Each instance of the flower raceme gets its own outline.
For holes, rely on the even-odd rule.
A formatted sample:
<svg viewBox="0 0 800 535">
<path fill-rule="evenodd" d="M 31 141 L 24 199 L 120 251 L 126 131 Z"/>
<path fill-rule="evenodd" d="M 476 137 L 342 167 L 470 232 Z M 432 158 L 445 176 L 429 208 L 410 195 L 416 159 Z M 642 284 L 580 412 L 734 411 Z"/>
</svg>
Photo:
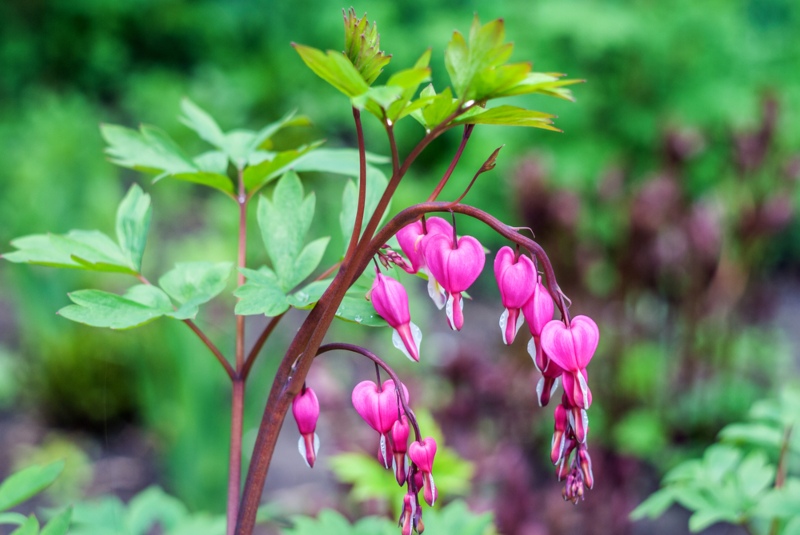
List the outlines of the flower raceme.
<svg viewBox="0 0 800 535">
<path fill-rule="evenodd" d="M 319 401 L 314 391 L 309 387 L 305 387 L 300 393 L 295 396 L 292 403 L 292 411 L 298 427 L 301 436 L 298 442 L 298 450 L 308 466 L 313 468 L 318 453 L 320 441 L 318 435 L 315 433 L 316 425 L 320 412 Z"/>
<path fill-rule="evenodd" d="M 474 238 L 470 236 L 463 236 L 455 241 L 454 236 L 449 236 L 442 234 L 436 234 L 428 237 L 424 245 L 424 252 L 429 271 L 447 293 L 446 310 L 449 326 L 454 330 L 460 331 L 463 326 L 463 305 L 462 292 L 466 291 L 475 281 L 480 274 L 485 264 L 485 255 L 482 245 Z"/>
<path fill-rule="evenodd" d="M 380 444 L 380 456 L 383 460 L 384 467 L 388 469 L 388 458 L 386 436 L 392 429 L 395 423 L 399 419 L 402 409 L 399 401 L 398 392 L 393 380 L 387 379 L 381 387 L 372 381 L 363 381 L 356 385 L 352 393 L 351 400 L 356 411 L 366 422 L 371 427 L 381 435 Z M 407 403 L 409 398 L 407 388 L 401 382 L 401 387 L 404 398 Z"/>
<path fill-rule="evenodd" d="M 401 283 L 390 277 L 377 273 L 370 294 L 370 298 L 377 313 L 394 329 L 393 338 L 393 345 L 399 349 L 410 359 L 419 362 L 419 347 L 422 337 L 422 333 L 418 326 L 411 322 L 407 292 Z"/>
</svg>

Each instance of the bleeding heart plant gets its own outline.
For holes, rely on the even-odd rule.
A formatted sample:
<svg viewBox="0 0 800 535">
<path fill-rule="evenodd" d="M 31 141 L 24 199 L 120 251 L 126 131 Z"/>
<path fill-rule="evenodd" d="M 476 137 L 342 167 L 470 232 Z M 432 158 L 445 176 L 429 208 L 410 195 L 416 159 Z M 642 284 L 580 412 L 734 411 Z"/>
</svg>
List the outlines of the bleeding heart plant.
<svg viewBox="0 0 800 535">
<path fill-rule="evenodd" d="M 350 10 L 345 16 L 345 52 L 323 51 L 299 44 L 292 45 L 309 69 L 347 97 L 355 128 L 358 153 L 319 148 L 320 142 L 276 151 L 272 139 L 284 128 L 309 124 L 308 118 L 291 114 L 257 131 L 222 131 L 212 117 L 187 99 L 182 103 L 182 121 L 212 147 L 198 156 L 187 156 L 163 131 L 145 125 L 138 131 L 111 125 L 101 127 L 113 163 L 156 175 L 154 182 L 169 177 L 216 189 L 231 200 L 238 214 L 236 269 L 235 350 L 227 357 L 194 321 L 200 308 L 226 289 L 234 262 L 181 263 L 153 282 L 143 274 L 142 262 L 151 216 L 150 196 L 137 184 L 128 191 L 117 212 L 116 241 L 98 231 L 72 231 L 64 235 L 31 235 L 11 242 L 17 250 L 3 256 L 10 261 L 129 275 L 138 281 L 122 295 L 92 289 L 75 291 L 60 316 L 89 325 L 117 329 L 134 328 L 164 316 L 186 323 L 218 361 L 233 385 L 227 534 L 251 535 L 262 491 L 284 417 L 291 406 L 300 433 L 299 452 L 309 467 L 315 464 L 320 443 L 316 433 L 321 404 L 306 380 L 315 359 L 331 351 L 344 351 L 367 358 L 376 365 L 378 380 L 358 383 L 352 393 L 353 408 L 382 437 L 379 458 L 386 468 L 393 464 L 397 483 L 407 486 L 399 525 L 403 534 L 423 531 L 419 492 L 431 506 L 438 499 L 433 474 L 436 441 L 422 436 L 405 387 L 391 366 L 368 349 L 347 343 L 322 343 L 335 317 L 368 326 L 393 328 L 395 346 L 424 367 L 421 330 L 411 322 L 406 284 L 382 272 L 394 265 L 428 280 L 429 293 L 439 308 L 446 308 L 447 325 L 458 332 L 464 325 L 464 292 L 474 284 L 484 268 L 486 251 L 475 237 L 456 235 L 456 216 L 479 220 L 515 246 L 500 248 L 493 265 L 503 307 L 502 336 L 511 345 L 524 319 L 530 326 L 533 362 L 543 375 L 538 387 L 540 404 L 546 405 L 560 378 L 566 390 L 556 411 L 551 457 L 560 478 L 566 478 L 564 498 L 576 502 L 594 484 L 586 440 L 591 399 L 586 368 L 600 340 L 596 324 L 584 315 L 572 319 L 545 250 L 518 229 L 463 201 L 477 177 L 493 169 L 500 149 L 494 150 L 454 200 L 440 200 L 476 125 L 524 126 L 554 131 L 553 115 L 513 105 L 490 106 L 498 98 L 536 94 L 572 99 L 568 86 L 579 81 L 531 71 L 531 63 L 507 63 L 513 47 L 505 41 L 503 20 L 482 25 L 475 17 L 468 38 L 455 31 L 444 55 L 452 87 L 437 91 L 431 83 L 430 49 L 411 67 L 397 71 L 381 85 L 374 85 L 392 57 L 381 51 L 377 27 Z M 279 360 L 241 495 L 243 387 L 260 353 L 289 307 L 310 311 Z M 306 195 L 299 174 L 308 171 L 341 173 L 359 178 L 346 184 L 340 221 L 347 248 L 327 269 L 318 270 L 330 237 L 305 242 L 315 211 L 315 194 Z M 458 127 L 462 138 L 447 170 L 423 202 L 402 208 L 383 224 L 397 188 L 419 155 L 437 138 Z M 391 169 L 387 179 L 374 156 L 368 158 L 361 113 L 373 114 L 387 134 Z M 257 200 L 257 220 L 269 265 L 247 267 L 247 224 L 252 202 Z M 396 124 L 412 117 L 422 128 L 421 139 L 403 155 L 395 140 Z M 245 316 L 262 315 L 271 318 L 248 352 L 245 346 Z M 396 235 L 404 257 L 386 244 Z M 259 194 L 271 182 L 277 181 L 270 197 Z M 450 214 L 446 219 L 430 216 L 435 213 Z"/>
</svg>

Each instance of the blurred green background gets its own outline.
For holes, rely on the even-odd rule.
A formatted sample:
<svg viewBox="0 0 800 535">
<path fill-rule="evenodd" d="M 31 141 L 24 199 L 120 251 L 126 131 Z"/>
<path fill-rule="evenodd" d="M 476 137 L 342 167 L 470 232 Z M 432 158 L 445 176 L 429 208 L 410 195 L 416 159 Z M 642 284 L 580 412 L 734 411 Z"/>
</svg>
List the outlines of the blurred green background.
<svg viewBox="0 0 800 535">
<path fill-rule="evenodd" d="M 518 61 L 533 59 L 535 69 L 588 80 L 575 88 L 576 104 L 540 98 L 532 107 L 557 114 L 562 133 L 478 126 L 444 198 L 454 198 L 490 152 L 505 143 L 497 168 L 479 181 L 466 200 L 513 224 L 531 226 L 552 257 L 563 288 L 574 302 L 573 312 L 592 314 L 602 329 L 601 348 L 590 369 L 595 402 L 590 414 L 601 489 L 589 501 L 617 500 L 605 511 L 595 502 L 559 521 L 560 500 L 543 502 L 553 511 L 502 509 L 504 492 L 533 502 L 545 493 L 559 496 L 543 457 L 549 443 L 550 410 L 534 411 L 535 397 L 504 399 L 503 377 L 530 368 L 522 341 L 503 351 L 496 325 L 499 301 L 489 269 L 474 292 L 476 316 L 466 319 L 484 330 L 462 338 L 431 334 L 433 378 L 420 376 L 418 389 L 457 451 L 483 466 L 493 448 L 511 448 L 504 458 L 534 458 L 526 475 L 500 473 L 490 492 L 476 484 L 476 504 L 496 509 L 504 533 L 628 533 L 626 515 L 654 486 L 658 473 L 710 442 L 723 424 L 740 418 L 752 403 L 798 372 L 797 351 L 782 325 L 796 328 L 800 226 L 795 215 L 800 204 L 800 5 L 791 0 L 594 0 L 510 0 L 480 1 L 412 0 L 353 6 L 379 23 L 382 48 L 393 55 L 388 73 L 411 65 L 427 46 L 433 47 L 433 81 L 438 90 L 448 84 L 442 53 L 454 28 L 466 33 L 474 12 L 484 21 L 503 17 Z M 150 187 L 145 176 L 106 163 L 98 123 L 157 124 L 184 146 L 199 150 L 203 144 L 177 120 L 180 98 L 188 96 L 217 118 L 224 129 L 262 126 L 294 108 L 312 118 L 314 127 L 289 131 L 288 145 L 324 138 L 329 146 L 354 146 L 349 103 L 305 68 L 289 44 L 293 41 L 325 49 L 343 47 L 341 4 L 328 1 L 189 0 L 6 0 L 0 4 L 0 248 L 23 234 L 112 227 L 117 203 L 133 180 L 153 194 L 155 210 L 144 270 L 157 276 L 177 261 L 234 259 L 236 213 L 225 199 L 184 183 L 169 180 Z M 194 508 L 222 511 L 227 465 L 228 387 L 217 365 L 184 327 L 161 321 L 134 333 L 96 331 L 55 317 L 70 290 L 94 286 L 119 291 L 123 280 L 3 263 L 0 267 L 0 415 L 8 429 L 29 429 L 21 444 L 47 444 L 46 436 L 68 436 L 95 460 L 110 455 L 141 460 L 142 482 L 99 484 L 77 474 L 74 493 L 132 492 L 155 479 Z M 422 156 L 396 198 L 395 210 L 424 197 L 441 175 L 461 137 L 453 131 Z M 256 427 L 275 359 L 293 330 L 281 331 L 249 386 L 246 429 Z M 310 175 L 305 186 L 319 189 L 315 237 L 336 221 L 343 180 Z M 231 348 L 234 324 L 227 314 L 231 296 L 208 307 L 199 320 L 221 347 Z M 380 125 L 367 121 L 368 150 L 388 153 Z M 493 251 L 503 244 L 479 225 L 464 221 L 459 231 L 476 234 Z M 402 152 L 420 137 L 419 125 L 405 124 L 397 132 Z M 483 354 L 509 353 L 494 372 L 481 373 Z M 255 231 L 248 258 L 256 266 L 265 260 Z M 8 450 L 0 455 L 0 471 L 26 456 Z M 420 290 L 414 313 L 435 318 Z M 428 391 L 430 381 L 450 381 L 439 396 Z M 371 333 L 370 345 L 389 348 L 388 337 Z M 342 243 L 333 241 L 326 258 L 332 263 Z M 347 408 L 348 386 L 342 386 L 340 408 Z M 609 516 L 612 529 L 590 528 Z M 348 326 L 341 336 L 366 336 Z"/>
</svg>

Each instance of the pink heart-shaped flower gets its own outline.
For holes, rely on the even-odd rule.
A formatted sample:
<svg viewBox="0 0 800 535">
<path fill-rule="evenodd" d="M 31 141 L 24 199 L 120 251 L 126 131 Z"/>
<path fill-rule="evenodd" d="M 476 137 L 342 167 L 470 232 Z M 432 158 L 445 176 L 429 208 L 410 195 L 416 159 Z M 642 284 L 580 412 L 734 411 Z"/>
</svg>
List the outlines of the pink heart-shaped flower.
<svg viewBox="0 0 800 535">
<path fill-rule="evenodd" d="M 452 236 L 452 227 L 448 222 L 441 218 L 437 217 L 433 217 L 426 220 L 425 225 L 425 229 L 427 233 L 423 231 L 423 226 L 421 221 L 417 221 L 406 226 L 397 232 L 396 236 L 401 249 L 409 260 L 411 264 L 414 273 L 426 266 L 424 254 L 424 239 L 429 236 L 442 233 Z"/>
<path fill-rule="evenodd" d="M 351 398 L 354 408 L 358 413 L 373 429 L 382 434 L 388 433 L 399 416 L 400 410 L 397 393 L 393 380 L 389 379 L 383 382 L 382 388 L 372 381 L 362 381 L 354 387 Z M 407 403 L 409 399 L 406 386 L 401 383 L 401 387 Z"/>
<path fill-rule="evenodd" d="M 432 437 L 427 437 L 420 442 L 416 441 L 411 444 L 408 449 L 408 454 L 411 459 L 418 467 L 423 472 L 432 472 L 432 467 L 437 449 L 436 441 Z"/>
<path fill-rule="evenodd" d="M 573 318 L 569 328 L 562 321 L 554 320 L 547 323 L 542 331 L 541 338 L 541 347 L 550 359 L 565 371 L 577 372 L 585 368 L 593 356 L 599 341 L 599 331 L 595 322 L 587 316 L 580 315 Z"/>
<path fill-rule="evenodd" d="M 541 282 L 541 278 L 537 275 L 532 294 L 528 301 L 522 307 L 522 312 L 525 319 L 528 324 L 531 334 L 535 336 L 540 336 L 545 325 L 553 319 L 554 311 L 554 302 L 547 289 Z"/>
<path fill-rule="evenodd" d="M 519 309 L 531 298 L 538 277 L 533 263 L 529 257 L 522 255 L 517 258 L 514 250 L 507 246 L 503 246 L 497 253 L 494 263 L 494 271 L 500 292 L 503 306 L 509 309 Z"/>
<path fill-rule="evenodd" d="M 456 248 L 451 237 L 444 234 L 435 234 L 426 239 L 424 252 L 426 261 L 431 274 L 442 287 L 451 294 L 463 292 L 467 290 L 480 274 L 485 264 L 485 255 L 482 245 L 474 238 L 470 236 L 464 236 L 458 239 Z"/>
</svg>

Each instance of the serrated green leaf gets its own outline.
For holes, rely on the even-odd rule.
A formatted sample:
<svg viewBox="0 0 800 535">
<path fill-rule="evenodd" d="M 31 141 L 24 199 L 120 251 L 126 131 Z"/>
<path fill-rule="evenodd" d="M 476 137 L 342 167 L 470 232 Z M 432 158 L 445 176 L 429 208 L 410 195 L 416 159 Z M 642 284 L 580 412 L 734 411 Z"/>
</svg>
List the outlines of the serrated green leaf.
<svg viewBox="0 0 800 535">
<path fill-rule="evenodd" d="M 655 519 L 659 517 L 675 502 L 671 488 L 662 488 L 651 495 L 631 512 L 629 516 L 630 520 L 634 521 L 642 519 L 646 517 Z"/>
<path fill-rule="evenodd" d="M 311 144 L 302 146 L 295 149 L 275 153 L 270 159 L 266 159 L 254 165 L 248 166 L 243 173 L 243 178 L 247 192 L 251 195 L 283 173 L 301 158 L 321 145 L 323 141 L 319 141 Z"/>
<path fill-rule="evenodd" d="M 240 267 L 239 271 L 247 278 L 246 283 L 236 289 L 234 295 L 239 298 L 235 308 L 235 315 L 246 315 L 263 314 L 270 317 L 278 316 L 289 308 L 287 297 L 275 275 L 272 271 L 264 267 L 257 271 Z"/>
<path fill-rule="evenodd" d="M 64 469 L 64 461 L 57 461 L 44 466 L 32 466 L 15 473 L 4 480 L 0 486 L 0 511 L 4 511 L 25 501 L 37 494 L 52 484 Z"/>
<path fill-rule="evenodd" d="M 570 90 L 564 88 L 567 86 L 581 83 L 585 80 L 573 79 L 562 79 L 563 75 L 546 73 L 533 72 L 528 74 L 518 83 L 504 89 L 500 89 L 493 94 L 491 98 L 497 98 L 529 94 L 541 94 L 571 101 L 575 100 Z"/>
<path fill-rule="evenodd" d="M 65 535 L 68 531 L 70 526 L 72 515 L 72 508 L 70 507 L 51 519 L 41 531 L 41 535 Z"/>
<path fill-rule="evenodd" d="M 297 44 L 292 44 L 304 63 L 317 75 L 350 98 L 363 94 L 368 90 L 369 85 L 348 58 L 340 52 L 330 51 L 325 53 L 320 50 Z"/>
<path fill-rule="evenodd" d="M 414 107 L 410 114 L 413 117 L 429 131 L 444 122 L 454 114 L 459 106 L 458 100 L 453 98 L 449 87 L 437 95 L 432 85 L 428 85 L 421 93 L 419 101 L 416 101 L 422 105 L 416 106 L 412 103 L 410 107 Z"/>
<path fill-rule="evenodd" d="M 734 513 L 730 511 L 721 509 L 703 509 L 695 512 L 689 519 L 689 528 L 691 532 L 696 533 L 718 522 L 723 522 L 738 523 L 738 516 Z"/>
<path fill-rule="evenodd" d="M 114 329 L 125 329 L 143 325 L 159 317 L 172 312 L 172 307 L 168 297 L 160 288 L 144 285 L 133 286 L 123 297 L 118 295 L 98 290 L 81 290 L 70 293 L 69 297 L 75 304 L 67 306 L 58 311 L 60 315 L 70 320 L 96 327 L 106 327 Z"/>
<path fill-rule="evenodd" d="M 551 125 L 552 121 L 553 115 L 541 112 L 526 109 L 514 106 L 504 105 L 488 109 L 474 108 L 455 119 L 452 124 L 478 124 L 512 126 L 534 127 L 561 132 L 561 130 Z"/>
<path fill-rule="evenodd" d="M 280 286 L 285 291 L 291 290 L 296 279 L 294 271 L 296 260 L 303 249 L 305 238 L 313 219 L 315 207 L 315 196 L 313 192 L 305 197 L 299 177 L 293 172 L 288 172 L 279 180 L 271 200 L 262 195 L 258 208 L 258 221 L 264 243 Z"/>
<path fill-rule="evenodd" d="M 174 497 L 168 495 L 160 488 L 154 486 L 146 489 L 135 496 L 128 505 L 125 520 L 127 531 L 130 535 L 147 535 L 157 523 L 164 533 L 170 533 L 188 518 L 188 512 L 186 506 Z"/>
<path fill-rule="evenodd" d="M 181 108 L 183 115 L 179 118 L 184 124 L 193 130 L 203 139 L 221 150 L 225 150 L 225 144 L 226 140 L 225 135 L 216 122 L 211 116 L 188 98 L 184 98 L 181 102 Z"/>
<path fill-rule="evenodd" d="M 503 20 L 495 20 L 482 26 L 476 14 L 473 20 L 468 44 L 463 35 L 456 31 L 447 47 L 445 57 L 445 64 L 456 93 L 462 101 L 475 100 L 482 100 L 488 96 L 485 92 L 480 92 L 474 79 L 484 76 L 484 72 L 501 65 L 507 60 L 513 49 L 513 44 L 503 44 L 505 35 Z M 479 89 L 486 91 L 483 87 Z"/>
<path fill-rule="evenodd" d="M 193 263 L 178 263 L 175 268 L 163 275 L 159 280 L 159 286 L 171 297 L 181 305 L 175 312 L 170 311 L 167 315 L 181 320 L 193 318 L 198 314 L 199 306 L 211 300 L 225 289 L 229 278 L 232 267 L 232 263 L 191 262 Z"/>
<path fill-rule="evenodd" d="M 307 309 L 312 308 L 315 303 L 319 300 L 332 281 L 332 279 L 312 282 L 301 289 L 287 296 L 287 302 L 292 306 L 299 309 Z"/>
<path fill-rule="evenodd" d="M 387 86 L 398 86 L 404 89 L 400 98 L 390 104 L 386 111 L 387 118 L 394 122 L 409 114 L 413 110 L 408 110 L 410 104 L 420 85 L 430 80 L 430 69 L 428 66 L 431 52 L 429 48 L 417 62 L 413 68 L 401 71 L 391 76 L 387 82 Z"/>
<path fill-rule="evenodd" d="M 116 232 L 121 251 L 127 258 L 129 264 L 135 271 L 140 272 L 142 260 L 152 213 L 150 198 L 138 185 L 133 184 L 119 206 L 116 218 Z"/>
<path fill-rule="evenodd" d="M 386 110 L 395 102 L 402 98 L 404 89 L 398 86 L 384 85 L 371 87 L 363 94 L 351 98 L 351 102 L 353 106 L 359 109 L 363 109 L 366 107 L 377 117 L 382 120 L 385 114 L 379 110 Z M 379 109 L 371 108 L 368 103 L 374 103 Z"/>
<path fill-rule="evenodd" d="M 26 522 L 12 532 L 11 535 L 37 535 L 39 532 L 39 523 L 35 516 L 32 515 L 27 518 Z"/>
</svg>

